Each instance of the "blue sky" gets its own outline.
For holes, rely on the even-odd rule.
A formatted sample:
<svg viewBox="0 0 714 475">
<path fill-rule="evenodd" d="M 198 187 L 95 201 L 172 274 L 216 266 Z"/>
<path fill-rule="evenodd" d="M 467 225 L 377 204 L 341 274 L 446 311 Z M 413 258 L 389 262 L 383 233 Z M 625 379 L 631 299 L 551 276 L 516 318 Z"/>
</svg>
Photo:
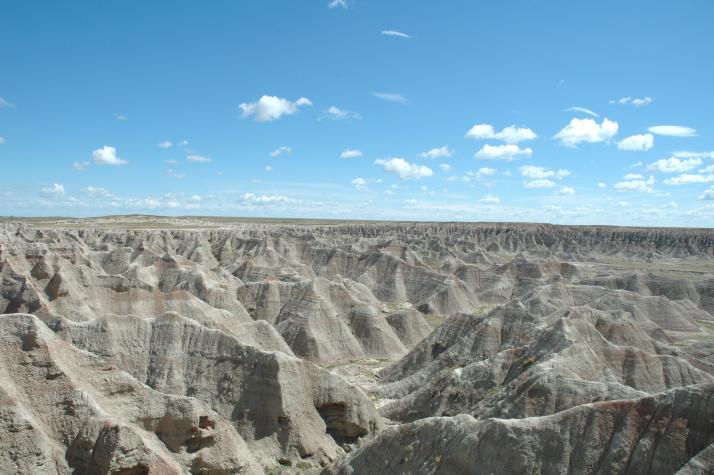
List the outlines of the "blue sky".
<svg viewBox="0 0 714 475">
<path fill-rule="evenodd" d="M 133 213 L 375 219 L 499 221 L 711 227 L 714 219 L 714 37 L 711 33 L 714 3 L 698 1 L 662 2 L 531 2 L 317 0 L 313 1 L 119 2 L 7 2 L 1 7 L 0 52 L 0 215 L 88 215 Z"/>
</svg>

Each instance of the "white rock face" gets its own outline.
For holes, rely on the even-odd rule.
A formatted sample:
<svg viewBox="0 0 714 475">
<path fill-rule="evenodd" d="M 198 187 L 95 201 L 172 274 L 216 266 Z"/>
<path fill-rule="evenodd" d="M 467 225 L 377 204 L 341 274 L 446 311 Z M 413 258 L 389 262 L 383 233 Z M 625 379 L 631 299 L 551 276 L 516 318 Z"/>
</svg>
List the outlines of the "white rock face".
<svg viewBox="0 0 714 475">
<path fill-rule="evenodd" d="M 347 473 L 662 473 L 714 473 L 714 412 L 714 231 L 504 224 L 242 224 L 198 218 L 166 220 L 136 217 L 0 224 L 0 473 L 261 473 L 265 471 Z"/>
</svg>

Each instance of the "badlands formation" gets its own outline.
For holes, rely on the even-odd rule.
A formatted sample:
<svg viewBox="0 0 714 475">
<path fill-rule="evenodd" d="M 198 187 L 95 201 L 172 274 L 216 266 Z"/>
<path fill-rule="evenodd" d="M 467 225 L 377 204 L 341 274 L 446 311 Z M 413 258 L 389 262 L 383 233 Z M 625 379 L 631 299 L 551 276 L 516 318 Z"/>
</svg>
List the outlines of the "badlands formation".
<svg viewBox="0 0 714 475">
<path fill-rule="evenodd" d="M 714 230 L 559 226 L 514 224 L 274 222 L 200 218 L 132 217 L 86 219 L 6 219 L 0 225 L 0 468 L 1 474 L 203 474 L 318 473 L 330 474 L 591 473 L 714 474 Z"/>
</svg>

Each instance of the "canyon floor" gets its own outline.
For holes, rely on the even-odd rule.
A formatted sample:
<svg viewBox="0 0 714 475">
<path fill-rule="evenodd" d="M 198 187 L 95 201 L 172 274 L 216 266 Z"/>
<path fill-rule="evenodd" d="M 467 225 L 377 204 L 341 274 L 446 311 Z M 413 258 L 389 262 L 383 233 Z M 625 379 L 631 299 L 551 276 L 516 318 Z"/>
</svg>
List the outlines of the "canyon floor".
<svg viewBox="0 0 714 475">
<path fill-rule="evenodd" d="M 368 474 L 554 473 L 714 474 L 714 229 L 639 228 L 508 223 L 431 223 L 189 217 L 116 216 L 93 219 L 0 217 L 0 472 L 26 474 L 246 474 L 277 473 Z"/>
</svg>

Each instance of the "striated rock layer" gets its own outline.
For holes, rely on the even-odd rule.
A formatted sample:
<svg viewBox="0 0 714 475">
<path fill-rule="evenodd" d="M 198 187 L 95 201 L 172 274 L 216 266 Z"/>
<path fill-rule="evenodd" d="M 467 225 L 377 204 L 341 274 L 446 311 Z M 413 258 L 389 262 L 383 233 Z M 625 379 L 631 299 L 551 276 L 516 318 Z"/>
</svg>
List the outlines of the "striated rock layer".
<svg viewBox="0 0 714 475">
<path fill-rule="evenodd" d="M 558 226 L 535 224 L 382 223 L 326 224 L 235 223 L 225 219 L 128 217 L 87 220 L 34 220 L 0 225 L 0 349 L 0 473 L 254 473 L 271 472 L 381 473 L 714 473 L 714 234 L 713 230 Z"/>
</svg>

